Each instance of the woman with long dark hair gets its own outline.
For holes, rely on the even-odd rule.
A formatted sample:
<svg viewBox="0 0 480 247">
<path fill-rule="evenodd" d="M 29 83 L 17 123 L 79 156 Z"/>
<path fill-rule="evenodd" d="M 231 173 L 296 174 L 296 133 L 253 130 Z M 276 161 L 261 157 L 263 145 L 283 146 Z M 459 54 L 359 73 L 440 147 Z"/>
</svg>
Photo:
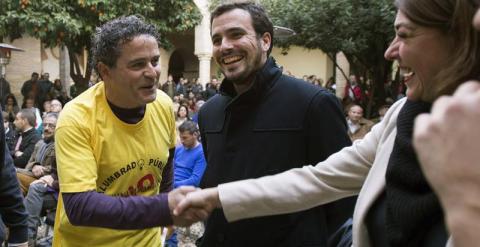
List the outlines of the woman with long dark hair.
<svg viewBox="0 0 480 247">
<path fill-rule="evenodd" d="M 16 97 L 12 94 L 8 94 L 5 98 L 5 103 L 4 101 L 5 107 L 4 111 L 8 113 L 8 121 L 13 123 L 14 120 L 16 115 L 20 109 L 19 108 L 18 103 Z"/>
</svg>

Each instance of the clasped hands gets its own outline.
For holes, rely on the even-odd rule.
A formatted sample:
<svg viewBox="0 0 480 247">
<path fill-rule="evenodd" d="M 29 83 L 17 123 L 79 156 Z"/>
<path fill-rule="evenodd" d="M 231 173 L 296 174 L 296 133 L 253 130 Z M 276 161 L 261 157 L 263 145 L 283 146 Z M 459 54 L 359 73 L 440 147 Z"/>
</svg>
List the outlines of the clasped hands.
<svg viewBox="0 0 480 247">
<path fill-rule="evenodd" d="M 205 220 L 215 208 L 220 208 L 221 206 L 217 188 L 200 189 L 190 186 L 183 186 L 168 192 L 168 204 L 173 220 L 173 224 L 177 226 L 189 226 L 196 222 Z"/>
</svg>

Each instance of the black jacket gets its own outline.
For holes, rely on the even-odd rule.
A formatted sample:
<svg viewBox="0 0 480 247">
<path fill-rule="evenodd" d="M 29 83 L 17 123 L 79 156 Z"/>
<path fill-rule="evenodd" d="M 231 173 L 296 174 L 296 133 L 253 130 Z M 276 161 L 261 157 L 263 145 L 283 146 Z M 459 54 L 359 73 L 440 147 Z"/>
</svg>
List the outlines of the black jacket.
<svg viewBox="0 0 480 247">
<path fill-rule="evenodd" d="M 33 152 L 35 145 L 41 138 L 41 137 L 35 129 L 36 128 L 31 128 L 31 129 L 23 133 L 21 133 L 22 139 L 19 149 L 19 151 L 23 152 L 22 156 L 16 157 L 14 156 L 15 150 L 11 150 L 12 156 L 13 157 L 15 166 L 19 168 L 25 168 L 25 167 Z"/>
<path fill-rule="evenodd" d="M 271 57 L 261 71 L 257 72 L 253 86 L 246 92 L 237 96 L 231 81 L 224 80 L 219 93 L 213 97 L 200 110 L 199 123 L 207 164 L 201 187 L 212 187 L 221 183 L 250 178 L 255 178 L 322 161 L 345 146 L 350 145 L 345 119 L 338 99 L 323 89 L 297 79 L 283 75 L 281 71 Z M 326 246 L 328 236 L 338 228 L 353 213 L 354 199 L 339 203 L 342 205 L 331 204 L 298 213 L 244 220 L 228 224 L 221 210 L 214 211 L 208 220 L 202 246 L 311 246 Z"/>
</svg>

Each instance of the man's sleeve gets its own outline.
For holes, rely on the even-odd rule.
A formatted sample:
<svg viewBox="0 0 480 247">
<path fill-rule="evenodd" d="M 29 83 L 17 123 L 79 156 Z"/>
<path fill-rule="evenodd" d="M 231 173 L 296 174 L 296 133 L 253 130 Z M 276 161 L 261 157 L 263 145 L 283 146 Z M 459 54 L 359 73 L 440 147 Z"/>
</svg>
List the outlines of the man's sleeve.
<svg viewBox="0 0 480 247">
<path fill-rule="evenodd" d="M 57 170 L 60 183 L 61 192 L 67 193 L 91 191 L 96 189 L 97 167 L 92 148 L 90 145 L 90 132 L 86 129 L 72 125 L 63 125 L 57 129 L 55 135 L 56 135 L 55 148 L 57 159 Z"/>
<path fill-rule="evenodd" d="M 176 140 L 177 139 L 176 128 L 174 113 L 173 108 L 173 104 L 170 108 L 169 115 L 169 129 L 166 131 L 169 131 L 170 135 L 169 136 L 170 140 L 168 141 L 170 142 L 169 149 L 169 157 L 168 157 L 166 165 L 162 173 L 162 179 L 160 187 L 160 191 L 163 192 L 168 192 L 172 190 L 173 189 L 174 179 L 174 167 L 173 162 L 175 150 Z"/>
<path fill-rule="evenodd" d="M 315 164 L 326 159 L 332 154 L 340 150 L 346 146 L 350 146 L 351 142 L 347 133 L 347 127 L 345 117 L 343 113 L 341 105 L 338 99 L 332 94 L 321 91 L 312 101 L 308 113 L 308 154 L 310 164 Z"/>
<path fill-rule="evenodd" d="M 208 164 L 208 160 L 207 149 L 208 151 L 206 136 L 204 133 L 204 128 L 203 130 L 204 125 L 202 121 L 204 113 L 202 113 L 201 108 L 198 113 L 198 124 L 200 135 L 200 140 L 202 145 L 204 157 L 207 164 Z"/>
<path fill-rule="evenodd" d="M 0 212 L 1 218 L 5 224 L 10 230 L 9 243 L 23 243 L 28 241 L 27 214 L 23 203 L 23 199 L 17 179 L 12 159 L 8 154 L 8 149 L 5 147 L 5 153 L 4 164 L 0 165 Z"/>
<path fill-rule="evenodd" d="M 65 211 L 70 223 L 77 226 L 104 227 L 106 228 L 132 230 L 133 229 L 142 229 L 160 226 L 172 225 L 173 221 L 170 212 L 168 202 L 168 193 L 163 193 L 153 196 L 138 196 L 118 197 L 110 196 L 93 191 L 88 192 L 74 193 L 62 193 Z M 152 212 L 154 212 L 155 217 L 152 217 Z"/>
<path fill-rule="evenodd" d="M 175 150 L 174 148 L 169 150 L 169 156 L 165 167 L 162 173 L 162 179 L 160 187 L 160 192 L 169 192 L 173 189 L 174 179 L 174 164 L 173 162 Z"/>
<path fill-rule="evenodd" d="M 15 158 L 14 161 L 15 166 L 21 168 L 25 168 L 34 150 L 35 146 L 39 139 L 33 138 L 32 138 L 23 151 L 23 154 L 20 156 Z"/>
<path fill-rule="evenodd" d="M 39 148 L 40 142 L 40 141 L 35 144 L 34 149 L 28 161 L 26 167 L 25 165 L 25 169 L 31 171 L 33 167 L 35 162 L 36 162 L 36 156 Z"/>
</svg>

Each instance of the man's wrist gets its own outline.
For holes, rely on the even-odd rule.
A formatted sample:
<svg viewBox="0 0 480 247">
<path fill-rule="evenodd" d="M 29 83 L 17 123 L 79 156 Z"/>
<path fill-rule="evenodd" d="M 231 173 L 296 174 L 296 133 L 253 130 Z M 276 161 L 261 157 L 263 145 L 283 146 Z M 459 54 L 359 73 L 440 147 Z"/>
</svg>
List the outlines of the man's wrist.
<svg viewBox="0 0 480 247">
<path fill-rule="evenodd" d="M 172 211 L 171 206 L 172 206 L 171 202 L 170 202 L 172 198 L 171 199 L 169 193 L 162 193 L 158 195 L 160 198 L 161 207 L 161 211 L 164 211 L 159 215 L 163 215 L 163 217 L 161 217 L 161 221 L 160 226 L 168 226 L 173 224 Z"/>
</svg>

